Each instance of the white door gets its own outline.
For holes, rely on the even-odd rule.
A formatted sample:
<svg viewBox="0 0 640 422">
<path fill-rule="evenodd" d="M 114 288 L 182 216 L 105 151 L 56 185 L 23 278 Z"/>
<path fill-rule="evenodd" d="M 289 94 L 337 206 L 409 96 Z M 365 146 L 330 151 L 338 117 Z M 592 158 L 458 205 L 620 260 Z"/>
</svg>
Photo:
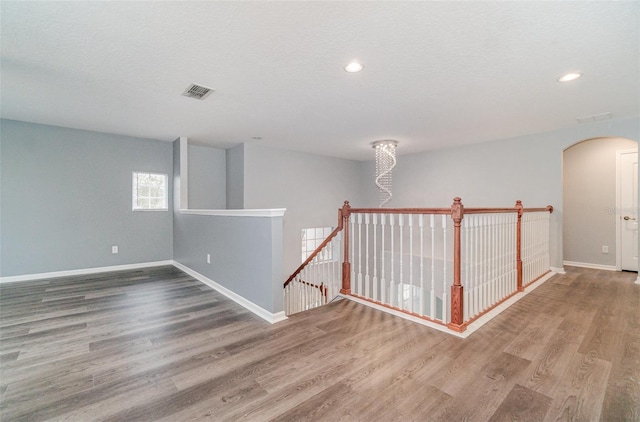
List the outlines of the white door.
<svg viewBox="0 0 640 422">
<path fill-rule="evenodd" d="M 638 271 L 638 153 L 637 152 L 624 152 L 620 154 L 620 197 L 619 199 L 620 209 L 617 214 L 620 219 L 620 241 L 621 270 Z"/>
</svg>

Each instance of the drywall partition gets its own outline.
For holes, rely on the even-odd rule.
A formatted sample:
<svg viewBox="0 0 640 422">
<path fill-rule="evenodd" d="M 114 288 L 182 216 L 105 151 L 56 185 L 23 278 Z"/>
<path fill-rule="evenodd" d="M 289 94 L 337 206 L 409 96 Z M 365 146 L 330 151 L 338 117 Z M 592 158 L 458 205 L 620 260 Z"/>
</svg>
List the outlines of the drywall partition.
<svg viewBox="0 0 640 422">
<path fill-rule="evenodd" d="M 226 209 L 226 151 L 223 149 L 206 146 L 188 144 L 188 175 L 189 179 L 188 186 L 189 209 Z"/>
<path fill-rule="evenodd" d="M 189 149 L 185 138 L 179 138 L 173 143 L 174 165 L 175 205 L 173 233 L 174 247 L 173 255 L 176 266 L 229 297 L 269 322 L 276 322 L 284 318 L 283 307 L 282 238 L 284 209 L 270 210 L 201 210 L 185 209 L 180 207 L 180 187 L 181 173 L 189 173 L 188 164 L 191 160 L 183 159 Z"/>
<path fill-rule="evenodd" d="M 228 209 L 244 209 L 244 143 L 237 146 L 226 150 L 226 205 Z"/>
<path fill-rule="evenodd" d="M 174 259 L 180 268 L 225 294 L 269 322 L 274 322 L 283 318 L 282 265 L 282 227 L 284 210 L 265 210 L 264 215 L 257 215 L 255 210 L 240 211 L 227 214 L 217 212 L 213 210 L 183 210 L 177 213 L 174 225 Z"/>
<path fill-rule="evenodd" d="M 1 170 L 0 215 L 1 238 L 0 253 L 0 276 L 8 277 L 172 260 L 172 214 L 170 205 L 168 211 L 132 211 L 132 171 L 162 172 L 172 177 L 172 151 L 170 143 L 147 139 L 143 139 L 8 120 L 1 120 L 0 125 Z M 111 248 L 118 245 L 118 254 L 113 254 Z M 172 191 L 170 181 L 169 192 L 169 205 Z"/>
<path fill-rule="evenodd" d="M 563 226 L 563 260 L 570 263 L 612 269 L 616 269 L 616 219 L 618 215 L 614 211 L 616 207 L 616 151 L 637 149 L 639 143 L 627 139 L 617 138 L 599 138 L 585 141 L 572 146 L 564 151 L 563 170 L 564 213 Z M 607 253 L 602 253 L 602 246 L 609 248 Z"/>
<path fill-rule="evenodd" d="M 562 268 L 563 259 L 562 246 L 563 242 L 562 231 L 562 154 L 566 148 L 578 142 L 591 138 L 615 136 L 636 140 L 640 139 L 640 118 L 627 118 L 575 126 L 567 129 L 469 145 L 462 147 L 399 156 L 393 179 L 393 197 L 388 207 L 429 207 L 450 205 L 454 196 L 461 196 L 465 205 L 475 207 L 489 206 L 493 207 L 512 206 L 516 199 L 521 199 L 524 205 L 537 207 L 549 204 L 555 206 L 551 219 L 551 265 L 556 269 Z M 361 178 L 366 200 L 371 207 L 377 204 L 378 193 L 373 182 L 375 167 L 373 160 L 361 165 Z M 402 144 L 397 153 L 402 154 Z"/>
<path fill-rule="evenodd" d="M 355 161 L 272 148 L 256 144 L 244 144 L 244 208 L 286 208 L 287 212 L 284 221 L 284 266 L 285 278 L 301 264 L 301 232 L 303 228 L 322 227 L 335 227 L 337 223 L 337 209 L 341 207 L 344 200 L 348 200 L 356 206 L 362 203 L 359 174 L 360 164 Z"/>
</svg>

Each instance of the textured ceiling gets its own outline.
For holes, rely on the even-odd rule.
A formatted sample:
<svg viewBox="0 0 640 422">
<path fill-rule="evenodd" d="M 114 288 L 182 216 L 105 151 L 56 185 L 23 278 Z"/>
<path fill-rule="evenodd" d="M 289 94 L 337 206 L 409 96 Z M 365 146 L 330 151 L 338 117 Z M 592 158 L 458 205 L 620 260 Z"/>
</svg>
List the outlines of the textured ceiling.
<svg viewBox="0 0 640 422">
<path fill-rule="evenodd" d="M 615 119 L 640 115 L 640 2 L 114 2 L 0 2 L 1 33 L 1 114 L 4 118 L 170 141 L 182 135 L 197 143 L 226 147 L 244 142 L 258 142 L 277 147 L 355 159 L 372 159 L 371 142 L 389 138 L 398 140 L 400 154 L 491 140 L 575 126 L 577 117 L 610 112 Z M 216 89 L 205 101 L 198 101 L 180 95 L 193 82 Z M 569 71 L 584 72 L 582 79 L 561 85 L 555 79 Z M 342 67 L 355 58 L 366 66 L 360 74 L 347 74 Z"/>
</svg>

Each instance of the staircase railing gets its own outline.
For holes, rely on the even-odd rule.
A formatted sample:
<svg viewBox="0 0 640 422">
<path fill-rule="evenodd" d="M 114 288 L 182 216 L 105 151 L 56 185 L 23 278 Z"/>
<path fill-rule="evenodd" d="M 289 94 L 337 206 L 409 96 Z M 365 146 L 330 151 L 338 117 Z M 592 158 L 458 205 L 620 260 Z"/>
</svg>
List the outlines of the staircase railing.
<svg viewBox="0 0 640 422">
<path fill-rule="evenodd" d="M 284 283 L 284 301 L 285 313 L 289 315 L 317 307 L 325 304 L 338 296 L 342 277 L 342 268 L 341 251 L 343 242 L 341 233 L 344 226 L 343 209 L 338 209 L 338 225 L 329 235 L 290 276 Z"/>
<path fill-rule="evenodd" d="M 339 226 L 285 283 L 285 289 L 293 283 L 286 301 L 288 314 L 324 304 L 337 293 L 336 283 L 341 280 L 340 293 L 441 324 L 454 331 L 463 332 L 468 324 L 506 300 L 549 272 L 549 217 L 553 207 L 525 209 L 519 200 L 513 208 L 464 208 L 460 198 L 455 198 L 450 208 L 352 208 L 347 201 L 339 211 Z M 342 262 L 332 264 L 329 278 L 319 273 L 320 261 L 316 258 L 332 242 L 342 232 Z M 338 256 L 334 245 L 334 256 Z"/>
</svg>

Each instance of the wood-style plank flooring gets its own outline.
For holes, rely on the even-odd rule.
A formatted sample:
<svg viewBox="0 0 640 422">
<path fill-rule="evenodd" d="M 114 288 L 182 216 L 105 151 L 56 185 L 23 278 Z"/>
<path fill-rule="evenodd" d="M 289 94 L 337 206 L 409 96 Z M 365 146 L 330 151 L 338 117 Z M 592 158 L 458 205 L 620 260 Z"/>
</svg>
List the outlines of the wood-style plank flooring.
<svg viewBox="0 0 640 422">
<path fill-rule="evenodd" d="M 568 268 L 566 275 L 553 277 L 468 338 L 460 339 L 346 300 L 293 316 L 287 321 L 272 326 L 172 266 L 149 269 L 5 284 L 0 286 L 0 421 L 246 421 L 506 421 L 640 421 L 640 285 L 633 284 L 637 274 Z"/>
</svg>

